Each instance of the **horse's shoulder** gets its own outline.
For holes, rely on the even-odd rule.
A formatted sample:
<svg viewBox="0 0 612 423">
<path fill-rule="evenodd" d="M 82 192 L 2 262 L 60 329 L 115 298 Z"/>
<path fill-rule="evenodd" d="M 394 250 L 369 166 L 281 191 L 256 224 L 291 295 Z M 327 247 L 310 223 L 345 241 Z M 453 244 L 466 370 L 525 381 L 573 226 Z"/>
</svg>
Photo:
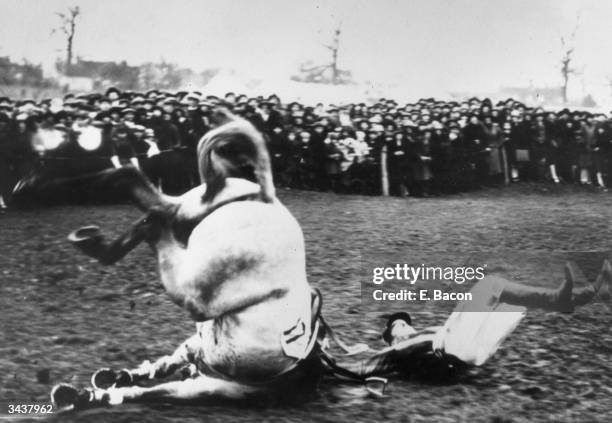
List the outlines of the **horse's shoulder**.
<svg viewBox="0 0 612 423">
<path fill-rule="evenodd" d="M 268 226 L 289 225 L 298 225 L 294 218 L 285 206 L 281 202 L 267 203 L 259 201 L 236 201 L 219 208 L 209 215 L 202 223 L 204 224 L 219 225 L 233 227 L 247 225 L 247 226 L 267 228 Z"/>
<path fill-rule="evenodd" d="M 252 246 L 256 248 L 264 242 L 273 245 L 303 245 L 303 235 L 299 224 L 288 210 L 280 202 L 268 203 L 257 201 L 238 201 L 223 206 L 213 212 L 198 224 L 190 237 L 189 244 L 198 243 L 218 246 L 231 244 L 245 247 Z"/>
</svg>

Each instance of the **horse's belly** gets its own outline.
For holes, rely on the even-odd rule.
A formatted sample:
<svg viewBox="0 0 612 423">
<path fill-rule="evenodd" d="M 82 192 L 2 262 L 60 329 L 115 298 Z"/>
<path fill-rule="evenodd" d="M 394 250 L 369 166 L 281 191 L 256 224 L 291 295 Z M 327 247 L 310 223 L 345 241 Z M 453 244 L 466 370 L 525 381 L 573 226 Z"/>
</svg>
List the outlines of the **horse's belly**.
<svg viewBox="0 0 612 423">
<path fill-rule="evenodd" d="M 213 374 L 218 373 L 236 380 L 247 381 L 265 381 L 281 373 L 294 363 L 295 359 L 284 354 L 278 336 L 270 337 L 258 330 L 259 336 L 254 332 L 234 328 L 230 336 L 226 334 L 220 334 L 216 322 L 208 321 L 201 325 L 198 331 L 202 341 L 202 346 L 198 361 L 199 368 L 205 373 L 211 369 Z"/>
<path fill-rule="evenodd" d="M 307 299 L 303 301 L 292 307 L 281 305 L 263 303 L 239 314 L 227 316 L 198 324 L 198 332 L 202 340 L 202 350 L 201 359 L 205 368 L 210 368 L 234 379 L 246 381 L 264 381 L 278 375 L 296 363 L 296 357 L 289 356 L 283 345 L 282 339 L 285 333 L 299 322 L 304 322 L 303 331 L 298 333 L 296 337 L 303 337 L 296 342 L 292 333 L 292 341 L 301 346 L 305 354 L 310 334 L 310 307 Z"/>
</svg>

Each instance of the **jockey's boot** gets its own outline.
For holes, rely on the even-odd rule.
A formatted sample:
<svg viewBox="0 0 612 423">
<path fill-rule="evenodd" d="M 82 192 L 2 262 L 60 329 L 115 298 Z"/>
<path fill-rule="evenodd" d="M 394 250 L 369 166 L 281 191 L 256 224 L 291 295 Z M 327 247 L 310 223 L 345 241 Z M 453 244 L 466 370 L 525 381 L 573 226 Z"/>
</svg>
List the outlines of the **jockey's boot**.
<svg viewBox="0 0 612 423">
<path fill-rule="evenodd" d="M 608 260 L 604 260 L 601 270 L 595 282 L 592 286 L 581 287 L 573 290 L 572 300 L 574 306 L 581 306 L 590 303 L 596 296 L 603 301 L 610 301 L 610 287 L 612 284 L 612 266 Z"/>
<path fill-rule="evenodd" d="M 89 256 L 97 259 L 102 255 L 104 247 L 104 238 L 98 226 L 92 225 L 82 227 L 70 233 L 67 240 L 78 248 L 84 253 Z"/>
</svg>

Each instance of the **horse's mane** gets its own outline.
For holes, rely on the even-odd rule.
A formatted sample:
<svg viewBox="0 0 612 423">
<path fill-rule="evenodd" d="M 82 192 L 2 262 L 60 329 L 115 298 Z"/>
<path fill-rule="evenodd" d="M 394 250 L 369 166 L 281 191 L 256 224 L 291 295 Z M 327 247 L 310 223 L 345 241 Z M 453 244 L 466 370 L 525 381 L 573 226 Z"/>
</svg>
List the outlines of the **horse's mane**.
<svg viewBox="0 0 612 423">
<path fill-rule="evenodd" d="M 218 126 L 205 134 L 199 142 L 197 149 L 198 165 L 201 180 L 206 184 L 206 190 L 203 196 L 203 201 L 207 202 L 213 199 L 225 186 L 225 180 L 229 177 L 243 178 L 258 184 L 261 190 L 260 195 L 261 200 L 268 203 L 273 201 L 275 197 L 270 161 L 264 137 L 251 123 L 230 113 L 227 109 L 216 109 L 213 114 L 213 120 Z"/>
</svg>

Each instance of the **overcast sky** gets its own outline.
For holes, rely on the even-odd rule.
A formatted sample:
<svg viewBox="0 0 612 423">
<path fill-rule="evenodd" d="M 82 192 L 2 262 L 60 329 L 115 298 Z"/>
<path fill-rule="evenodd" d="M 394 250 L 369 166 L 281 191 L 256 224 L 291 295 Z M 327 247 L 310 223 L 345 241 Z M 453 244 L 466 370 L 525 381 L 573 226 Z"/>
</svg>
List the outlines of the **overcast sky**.
<svg viewBox="0 0 612 423">
<path fill-rule="evenodd" d="M 495 90 L 502 85 L 559 85 L 560 36 L 571 34 L 579 14 L 580 23 L 575 41 L 577 66 L 584 69 L 584 78 L 587 85 L 605 90 L 605 77 L 612 74 L 612 1 L 538 0 L 336 0 L 321 1 L 289 0 L 84 0 L 0 0 L 0 56 L 10 55 L 15 61 L 24 58 L 50 66 L 58 56 L 64 56 L 64 41 L 59 34 L 51 35 L 51 29 L 59 23 L 54 13 L 78 4 L 82 10 L 75 41 L 75 54 L 91 60 L 125 60 L 133 65 L 162 58 L 198 70 L 210 67 L 234 68 L 239 72 L 254 76 L 268 75 L 273 78 L 287 77 L 306 59 L 324 62 L 328 53 L 322 44 L 330 41 L 336 24 L 341 23 L 342 35 L 339 60 L 341 67 L 351 70 L 357 79 L 397 85 L 401 90 L 435 94 L 446 91 L 478 91 Z"/>
</svg>

